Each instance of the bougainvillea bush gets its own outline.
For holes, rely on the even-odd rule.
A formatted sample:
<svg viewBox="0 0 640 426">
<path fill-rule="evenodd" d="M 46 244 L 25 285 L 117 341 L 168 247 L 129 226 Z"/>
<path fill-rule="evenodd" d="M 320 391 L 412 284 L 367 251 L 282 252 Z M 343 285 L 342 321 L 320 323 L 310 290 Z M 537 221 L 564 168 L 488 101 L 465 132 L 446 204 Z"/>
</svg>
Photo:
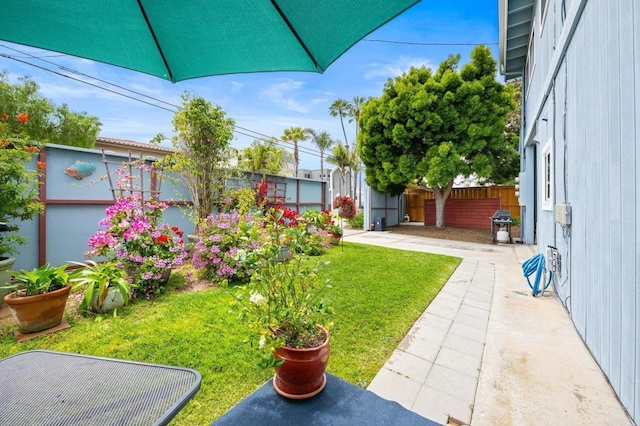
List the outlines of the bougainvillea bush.
<svg viewBox="0 0 640 426">
<path fill-rule="evenodd" d="M 166 203 L 154 201 L 143 202 L 139 193 L 130 193 L 106 209 L 106 217 L 99 222 L 101 229 L 88 240 L 90 250 L 85 253 L 85 257 L 105 256 L 108 260 L 117 261 L 125 267 L 131 275 L 133 296 L 150 298 L 164 291 L 162 278 L 166 271 L 182 264 L 187 256 L 182 230 L 162 222 L 162 213 L 168 207 Z"/>
<path fill-rule="evenodd" d="M 219 282 L 226 279 L 231 282 L 248 280 L 253 269 L 250 254 L 261 246 L 264 234 L 264 225 L 259 216 L 242 215 L 236 211 L 229 213 L 208 216 L 204 224 L 199 227 L 198 234 L 200 238 L 194 245 L 193 260 L 194 268 L 200 271 L 201 278 L 215 282 Z"/>
</svg>

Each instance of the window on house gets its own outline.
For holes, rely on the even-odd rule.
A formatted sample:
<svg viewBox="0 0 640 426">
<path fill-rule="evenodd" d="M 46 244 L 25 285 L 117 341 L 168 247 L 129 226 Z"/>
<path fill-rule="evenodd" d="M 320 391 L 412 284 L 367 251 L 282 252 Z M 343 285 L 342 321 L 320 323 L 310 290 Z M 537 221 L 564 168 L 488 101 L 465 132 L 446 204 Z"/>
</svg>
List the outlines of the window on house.
<svg viewBox="0 0 640 426">
<path fill-rule="evenodd" d="M 311 178 L 311 176 L 312 175 L 308 174 L 303 175 L 306 177 L 304 178 Z"/>
<path fill-rule="evenodd" d="M 542 149 L 542 165 L 543 169 L 541 174 L 542 180 L 542 210 L 553 210 L 553 190 L 554 174 L 552 146 L 552 142 L 550 139 Z"/>
</svg>

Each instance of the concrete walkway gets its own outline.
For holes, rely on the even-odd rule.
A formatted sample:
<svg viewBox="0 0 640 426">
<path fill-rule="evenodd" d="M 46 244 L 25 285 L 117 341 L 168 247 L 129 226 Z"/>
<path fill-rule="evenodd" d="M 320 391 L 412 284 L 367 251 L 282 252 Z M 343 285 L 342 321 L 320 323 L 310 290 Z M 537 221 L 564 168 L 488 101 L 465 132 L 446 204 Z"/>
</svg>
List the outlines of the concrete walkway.
<svg viewBox="0 0 640 426">
<path fill-rule="evenodd" d="M 368 389 L 386 399 L 396 401 L 406 408 L 434 421 L 444 424 L 501 425 L 629 425 L 633 424 L 617 399 L 606 379 L 581 340 L 564 308 L 553 292 L 547 292 L 541 297 L 532 298 L 520 264 L 533 255 L 536 248 L 522 245 L 487 245 L 423 238 L 385 232 L 346 231 L 344 241 L 378 245 L 393 248 L 458 256 L 464 260 L 373 380 Z"/>
</svg>

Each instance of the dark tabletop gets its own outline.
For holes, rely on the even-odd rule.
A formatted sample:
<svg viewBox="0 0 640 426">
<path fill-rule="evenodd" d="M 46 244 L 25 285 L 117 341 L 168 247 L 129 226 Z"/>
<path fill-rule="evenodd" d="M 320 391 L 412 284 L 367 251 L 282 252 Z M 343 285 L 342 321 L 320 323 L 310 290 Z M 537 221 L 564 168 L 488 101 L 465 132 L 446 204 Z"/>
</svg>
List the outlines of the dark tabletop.
<svg viewBox="0 0 640 426">
<path fill-rule="evenodd" d="M 255 392 L 225 414 L 212 424 L 216 426 L 241 425 L 282 426 L 294 425 L 317 426 L 321 425 L 334 426 L 373 426 L 377 425 L 410 426 L 430 426 L 438 424 L 404 408 L 397 403 L 383 399 L 373 393 L 327 373 L 327 385 L 321 393 L 308 400 L 289 400 L 275 393 L 271 379 Z"/>
</svg>

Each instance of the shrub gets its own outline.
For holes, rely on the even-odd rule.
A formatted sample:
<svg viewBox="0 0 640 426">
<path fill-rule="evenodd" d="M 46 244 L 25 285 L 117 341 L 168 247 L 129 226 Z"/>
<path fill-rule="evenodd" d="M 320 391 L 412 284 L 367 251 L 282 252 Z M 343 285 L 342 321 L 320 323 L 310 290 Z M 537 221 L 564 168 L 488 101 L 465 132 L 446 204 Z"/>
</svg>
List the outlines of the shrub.
<svg viewBox="0 0 640 426">
<path fill-rule="evenodd" d="M 364 225 L 364 212 L 362 211 L 358 211 L 354 217 L 354 218 L 348 221 L 348 224 L 350 228 L 355 229 L 363 229 Z"/>
<path fill-rule="evenodd" d="M 194 267 L 200 271 L 201 278 L 216 282 L 224 280 L 233 281 L 248 281 L 254 267 L 247 256 L 261 246 L 264 234 L 263 223 L 259 221 L 259 217 L 255 218 L 251 215 L 241 215 L 236 211 L 229 213 L 223 213 L 207 217 L 204 224 L 200 226 L 198 233 L 200 239 L 195 244 L 193 258 Z"/>
<path fill-rule="evenodd" d="M 105 256 L 108 260 L 120 263 L 132 275 L 133 294 L 134 298 L 144 294 L 147 299 L 163 292 L 165 283 L 161 279 L 168 269 L 182 265 L 187 255 L 182 231 L 177 227 L 172 227 L 166 223 L 160 223 L 163 211 L 168 207 L 166 203 L 154 201 L 142 202 L 140 193 L 131 193 L 124 196 L 113 205 L 106 209 L 106 217 L 98 223 L 103 229 L 98 231 L 89 239 L 88 244 L 91 249 L 85 253 L 85 257 Z"/>
</svg>

